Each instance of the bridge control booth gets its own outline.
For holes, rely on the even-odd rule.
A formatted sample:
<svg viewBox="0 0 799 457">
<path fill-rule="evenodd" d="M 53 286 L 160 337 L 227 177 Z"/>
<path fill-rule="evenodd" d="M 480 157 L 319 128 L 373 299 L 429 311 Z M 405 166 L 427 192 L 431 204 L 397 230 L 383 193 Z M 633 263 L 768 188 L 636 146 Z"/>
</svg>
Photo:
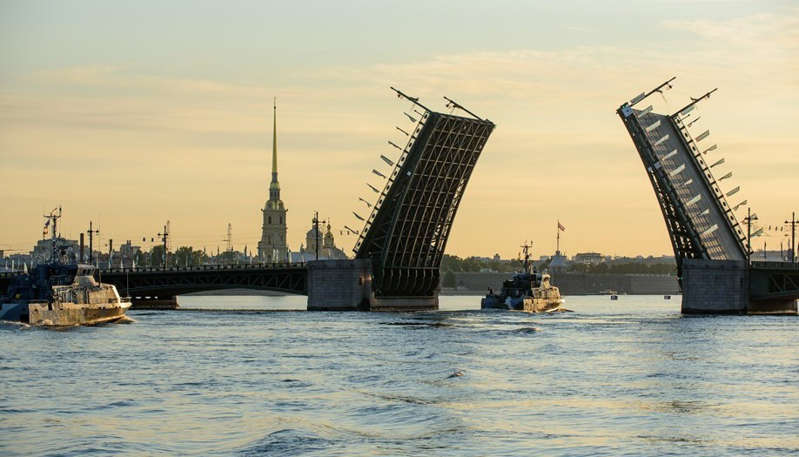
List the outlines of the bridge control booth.
<svg viewBox="0 0 799 457">
<path fill-rule="evenodd" d="M 652 106 L 640 107 L 650 95 L 669 90 L 674 77 L 650 91 L 642 93 L 619 107 L 617 113 L 626 127 L 643 163 L 664 218 L 677 262 L 679 282 L 683 292 L 682 312 L 689 314 L 719 313 L 724 314 L 796 314 L 799 295 L 799 264 L 786 262 L 751 262 L 751 214 L 744 227 L 734 212 L 747 202 L 731 205 L 728 200 L 740 191 L 740 186 L 723 191 L 722 181 L 732 177 L 732 171 L 717 179 L 713 169 L 725 163 L 725 159 L 714 156 L 717 146 L 706 143 L 711 132 L 700 127 L 695 109 L 698 103 L 710 97 L 716 89 L 696 99 L 672 114 L 658 114 Z"/>
</svg>

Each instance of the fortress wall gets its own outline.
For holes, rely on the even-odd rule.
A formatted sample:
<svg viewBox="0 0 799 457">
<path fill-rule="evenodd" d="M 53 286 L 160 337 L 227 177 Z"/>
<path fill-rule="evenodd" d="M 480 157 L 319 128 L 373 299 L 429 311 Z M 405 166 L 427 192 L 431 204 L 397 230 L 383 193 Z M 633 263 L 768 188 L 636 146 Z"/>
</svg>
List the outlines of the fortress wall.
<svg viewBox="0 0 799 457">
<path fill-rule="evenodd" d="M 597 294 L 605 290 L 614 290 L 620 293 L 633 294 L 680 294 L 679 285 L 675 276 L 667 275 L 600 274 L 594 274 L 565 272 L 552 274 L 552 283 L 559 288 L 562 295 L 574 295 Z M 470 293 L 486 293 L 489 287 L 493 288 L 495 292 L 500 291 L 503 281 L 510 278 L 511 273 L 475 272 L 457 272 L 455 275 L 458 288 L 457 292 Z"/>
</svg>

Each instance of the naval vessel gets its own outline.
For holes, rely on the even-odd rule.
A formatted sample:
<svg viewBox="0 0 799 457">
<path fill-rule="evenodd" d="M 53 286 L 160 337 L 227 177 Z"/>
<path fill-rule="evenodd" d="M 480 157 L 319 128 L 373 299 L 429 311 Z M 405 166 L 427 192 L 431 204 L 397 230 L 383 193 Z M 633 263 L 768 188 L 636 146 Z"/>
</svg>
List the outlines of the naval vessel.
<svg viewBox="0 0 799 457">
<path fill-rule="evenodd" d="M 569 311 L 562 307 L 564 302 L 560 295 L 559 288 L 552 285 L 550 275 L 546 273 L 537 272 L 530 259 L 530 251 L 531 245 L 526 243 L 522 246 L 524 257 L 522 264 L 522 271 L 514 274 L 512 278 L 503 282 L 502 290 L 497 295 L 490 288 L 488 294 L 481 301 L 481 309 L 494 309 L 517 310 L 532 312 L 548 312 Z"/>
<path fill-rule="evenodd" d="M 56 223 L 62 212 L 58 207 L 58 213 L 52 212 L 48 217 L 48 225 L 52 221 L 52 252 L 49 262 L 37 265 L 16 278 L 9 287 L 5 296 L 0 298 L 0 320 L 19 322 L 39 326 L 61 326 L 92 325 L 127 320 L 125 315 L 131 304 L 130 298 L 121 298 L 114 285 L 97 282 L 94 277 L 95 266 L 77 263 L 67 252 L 60 252 L 57 246 Z"/>
</svg>

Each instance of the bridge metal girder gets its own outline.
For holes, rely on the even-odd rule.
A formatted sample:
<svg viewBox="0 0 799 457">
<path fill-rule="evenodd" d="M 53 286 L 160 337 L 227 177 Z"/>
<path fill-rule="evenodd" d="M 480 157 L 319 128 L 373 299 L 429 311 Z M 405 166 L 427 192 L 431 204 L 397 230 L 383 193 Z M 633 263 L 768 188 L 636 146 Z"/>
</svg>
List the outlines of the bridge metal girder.
<svg viewBox="0 0 799 457">
<path fill-rule="evenodd" d="M 666 222 L 678 266 L 678 275 L 682 277 L 682 260 L 688 258 L 696 258 L 739 261 L 747 259 L 746 239 L 743 230 L 711 170 L 716 164 L 708 166 L 704 159 L 704 153 L 714 150 L 715 146 L 707 148 L 701 153 L 698 143 L 710 134 L 706 131 L 694 138 L 688 128 L 699 118 L 694 115 L 693 122 L 685 123 L 698 103 L 710 97 L 717 89 L 712 90 L 698 98 L 692 98 L 690 103 L 672 115 L 659 114 L 652 111 L 652 106 L 639 110 L 632 107 L 655 93 L 671 88 L 674 77 L 650 91 L 642 94 L 623 104 L 617 111 L 632 139 L 646 168 Z"/>
<path fill-rule="evenodd" d="M 307 268 L 303 267 L 275 268 L 266 267 L 260 268 L 197 269 L 158 271 L 160 270 L 133 271 L 115 270 L 102 272 L 102 281 L 116 286 L 120 294 L 134 296 L 172 296 L 192 292 L 238 288 L 257 290 L 267 290 L 298 294 L 306 294 Z"/>
<path fill-rule="evenodd" d="M 750 296 L 754 300 L 791 299 L 799 299 L 799 264 L 784 262 L 752 262 L 752 266 L 750 270 Z"/>
<path fill-rule="evenodd" d="M 682 277 L 682 259 L 686 258 L 709 259 L 709 255 L 688 215 L 685 205 L 679 196 L 675 187 L 670 180 L 655 151 L 636 115 L 635 111 L 628 104 L 624 104 L 617 111 L 631 137 L 646 170 L 663 215 L 677 262 L 678 272 L 678 277 Z"/>
<path fill-rule="evenodd" d="M 439 284 L 439 268 L 454 218 L 474 167 L 495 125 L 489 121 L 427 111 L 391 175 L 390 181 L 381 194 L 356 246 L 356 258 L 371 258 L 374 272 L 372 286 L 377 296 L 434 296 Z"/>
<path fill-rule="evenodd" d="M 722 260 L 742 260 L 746 258 L 746 240 L 744 232 L 716 179 L 704 159 L 685 123 L 680 117 L 679 112 L 667 117 L 670 127 L 676 133 L 675 137 L 679 144 L 685 152 L 686 161 L 696 173 L 697 181 L 691 186 L 682 186 L 688 189 L 700 189 L 706 196 L 710 206 L 706 208 L 707 215 L 700 214 L 698 210 L 689 211 L 689 216 L 694 223 L 700 233 L 700 237 L 707 248 L 711 258 Z M 702 235 L 703 231 L 710 229 L 714 223 L 720 228 L 709 235 Z"/>
</svg>

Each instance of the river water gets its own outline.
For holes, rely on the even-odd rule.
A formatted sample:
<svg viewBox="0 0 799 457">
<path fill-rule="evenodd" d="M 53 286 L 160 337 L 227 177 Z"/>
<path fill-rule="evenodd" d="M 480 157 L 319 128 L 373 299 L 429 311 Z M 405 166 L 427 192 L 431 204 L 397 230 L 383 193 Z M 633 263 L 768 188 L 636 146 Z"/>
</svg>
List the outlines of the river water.
<svg viewBox="0 0 799 457">
<path fill-rule="evenodd" d="M 442 297 L 442 311 L 416 314 L 341 313 L 253 310 L 304 308 L 304 297 L 181 297 L 181 306 L 205 311 L 131 311 L 135 324 L 52 331 L 0 324 L 0 455 L 134 455 L 497 456 L 796 455 L 799 451 L 799 317 L 688 317 L 679 315 L 679 298 L 623 296 L 616 303 L 603 296 L 566 297 L 574 313 L 542 316 L 515 312 L 479 312 L 479 297 Z"/>
</svg>

